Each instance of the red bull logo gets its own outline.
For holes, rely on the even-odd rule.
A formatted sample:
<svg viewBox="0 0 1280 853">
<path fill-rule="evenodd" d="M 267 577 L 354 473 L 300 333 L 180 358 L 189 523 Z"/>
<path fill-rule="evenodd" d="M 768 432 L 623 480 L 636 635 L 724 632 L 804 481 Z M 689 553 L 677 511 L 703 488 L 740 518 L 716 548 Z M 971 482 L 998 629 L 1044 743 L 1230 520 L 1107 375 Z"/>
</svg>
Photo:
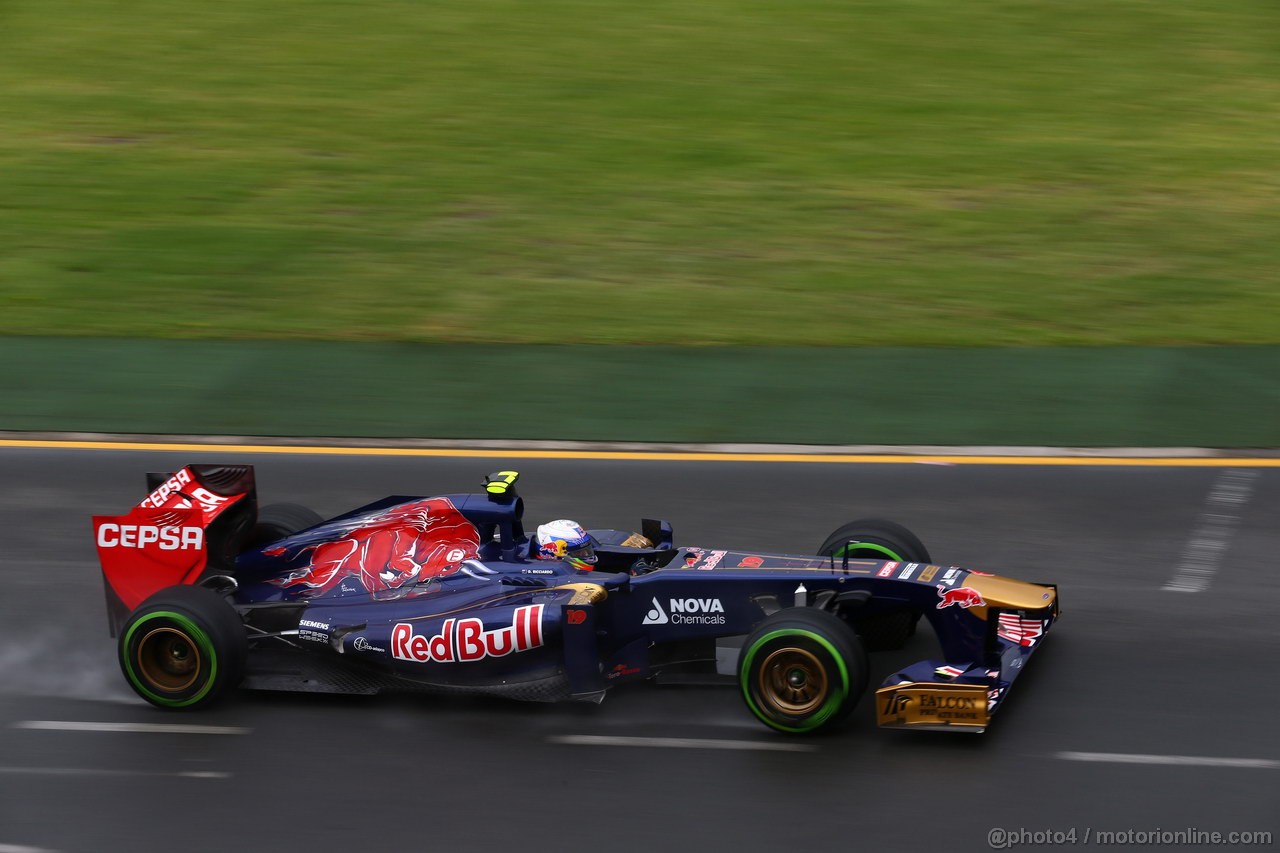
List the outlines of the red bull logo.
<svg viewBox="0 0 1280 853">
<path fill-rule="evenodd" d="M 943 584 L 938 584 L 937 589 L 940 600 L 936 609 L 942 609 L 954 605 L 967 609 L 976 606 L 985 606 L 986 602 L 978 591 L 969 587 L 962 587 L 954 589 L 949 589 Z"/>
<path fill-rule="evenodd" d="M 434 662 L 438 663 L 469 662 L 526 651 L 543 645 L 542 618 L 544 604 L 519 607 L 514 612 L 512 625 L 486 631 L 482 619 L 474 618 L 445 620 L 439 633 L 432 637 L 415 633 L 411 623 L 396 623 L 391 636 L 391 652 L 393 658 L 420 663 Z"/>
<path fill-rule="evenodd" d="M 567 553 L 567 542 L 564 540 L 553 540 L 539 545 L 539 556 L 543 559 L 561 559 L 565 557 Z"/>
<path fill-rule="evenodd" d="M 368 592 L 379 592 L 458 573 L 464 560 L 478 556 L 479 532 L 446 498 L 430 498 L 394 507 L 367 520 L 338 539 L 302 548 L 299 553 L 312 552 L 308 564 L 271 583 L 284 588 L 303 587 L 303 597 L 319 596 L 337 587 L 348 577 L 356 578 Z M 284 556 L 288 548 L 277 548 L 263 552 L 271 556 Z"/>
</svg>

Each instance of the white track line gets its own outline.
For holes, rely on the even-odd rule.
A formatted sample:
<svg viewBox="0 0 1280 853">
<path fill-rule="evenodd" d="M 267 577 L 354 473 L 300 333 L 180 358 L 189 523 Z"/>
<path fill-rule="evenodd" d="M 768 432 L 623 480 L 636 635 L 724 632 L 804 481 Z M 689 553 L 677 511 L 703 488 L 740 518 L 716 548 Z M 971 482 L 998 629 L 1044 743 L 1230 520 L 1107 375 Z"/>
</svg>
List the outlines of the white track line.
<svg viewBox="0 0 1280 853">
<path fill-rule="evenodd" d="M 1187 766 L 1268 769 L 1280 769 L 1280 761 L 1265 759 L 1227 758 L 1188 756 L 1076 752 L 1059 752 L 1055 757 L 1065 760 L 1089 762 Z"/>
<path fill-rule="evenodd" d="M 0 843 L 0 853 L 55 853 L 47 849 L 28 846 L 8 844 Z"/>
<path fill-rule="evenodd" d="M 204 779 L 229 779 L 233 774 L 226 772 L 212 771 L 159 772 L 122 769 L 86 768 L 69 768 L 0 766 L 0 775 L 55 776 L 124 777 L 154 777 Z"/>
<path fill-rule="evenodd" d="M 793 752 L 810 752 L 815 750 L 815 746 L 803 744 L 720 739 L 653 737 L 598 736 L 594 735 L 564 735 L 548 737 L 548 742 L 567 745 L 702 749 L 727 750 L 743 750 Z"/>
<path fill-rule="evenodd" d="M 160 724 L 105 722 L 31 720 L 12 723 L 12 728 L 32 730 L 149 733 L 228 735 L 248 735 L 252 730 L 248 728 L 178 724 Z"/>
<path fill-rule="evenodd" d="M 1219 475 L 1211 489 L 1183 557 L 1169 582 L 1162 587 L 1163 591 L 1182 592 L 1201 592 L 1207 589 L 1225 556 L 1244 508 L 1252 494 L 1258 472 L 1227 468 Z"/>
</svg>

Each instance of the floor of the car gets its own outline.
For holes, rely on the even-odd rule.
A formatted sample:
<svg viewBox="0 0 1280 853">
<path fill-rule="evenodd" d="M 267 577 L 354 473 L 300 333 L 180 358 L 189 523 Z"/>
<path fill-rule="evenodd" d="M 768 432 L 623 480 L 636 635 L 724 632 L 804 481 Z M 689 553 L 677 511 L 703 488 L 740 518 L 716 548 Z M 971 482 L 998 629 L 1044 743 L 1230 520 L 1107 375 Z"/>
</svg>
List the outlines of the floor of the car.
<svg viewBox="0 0 1280 853">
<path fill-rule="evenodd" d="M 568 676 L 560 669 L 518 681 L 493 684 L 442 684 L 416 680 L 362 666 L 358 663 L 329 659 L 323 655 L 305 652 L 259 649 L 251 653 L 247 671 L 241 686 L 248 689 L 322 693 L 371 694 L 387 691 L 494 695 L 526 701 L 557 701 L 570 698 Z"/>
</svg>

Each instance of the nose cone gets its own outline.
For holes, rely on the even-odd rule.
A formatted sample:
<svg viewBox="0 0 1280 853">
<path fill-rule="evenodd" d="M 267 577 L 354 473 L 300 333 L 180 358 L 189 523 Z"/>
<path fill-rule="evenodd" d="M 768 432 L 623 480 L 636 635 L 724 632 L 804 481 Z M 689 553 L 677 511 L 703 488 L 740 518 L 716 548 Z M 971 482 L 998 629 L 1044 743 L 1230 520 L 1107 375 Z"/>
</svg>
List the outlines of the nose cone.
<svg viewBox="0 0 1280 853">
<path fill-rule="evenodd" d="M 963 585 L 977 591 L 989 606 L 1000 608 L 1027 610 L 1035 610 L 1051 607 L 1056 600 L 1056 592 L 1053 588 L 1002 577 L 981 575 L 971 573 L 964 578 Z"/>
</svg>

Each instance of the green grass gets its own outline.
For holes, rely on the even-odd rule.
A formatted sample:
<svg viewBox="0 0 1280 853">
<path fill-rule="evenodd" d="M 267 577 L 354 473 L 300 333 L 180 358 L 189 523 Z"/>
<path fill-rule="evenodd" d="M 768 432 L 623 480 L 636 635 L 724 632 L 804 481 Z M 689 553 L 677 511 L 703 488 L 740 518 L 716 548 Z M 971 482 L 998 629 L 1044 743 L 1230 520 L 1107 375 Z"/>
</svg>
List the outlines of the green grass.
<svg viewBox="0 0 1280 853">
<path fill-rule="evenodd" d="M 0 12 L 0 334 L 435 341 L 879 345 L 1280 343 L 1280 7 L 1263 0 L 1081 0 L 1072 4 L 1034 0 L 772 0 L 560 0 L 178 1 L 7 0 Z"/>
</svg>

